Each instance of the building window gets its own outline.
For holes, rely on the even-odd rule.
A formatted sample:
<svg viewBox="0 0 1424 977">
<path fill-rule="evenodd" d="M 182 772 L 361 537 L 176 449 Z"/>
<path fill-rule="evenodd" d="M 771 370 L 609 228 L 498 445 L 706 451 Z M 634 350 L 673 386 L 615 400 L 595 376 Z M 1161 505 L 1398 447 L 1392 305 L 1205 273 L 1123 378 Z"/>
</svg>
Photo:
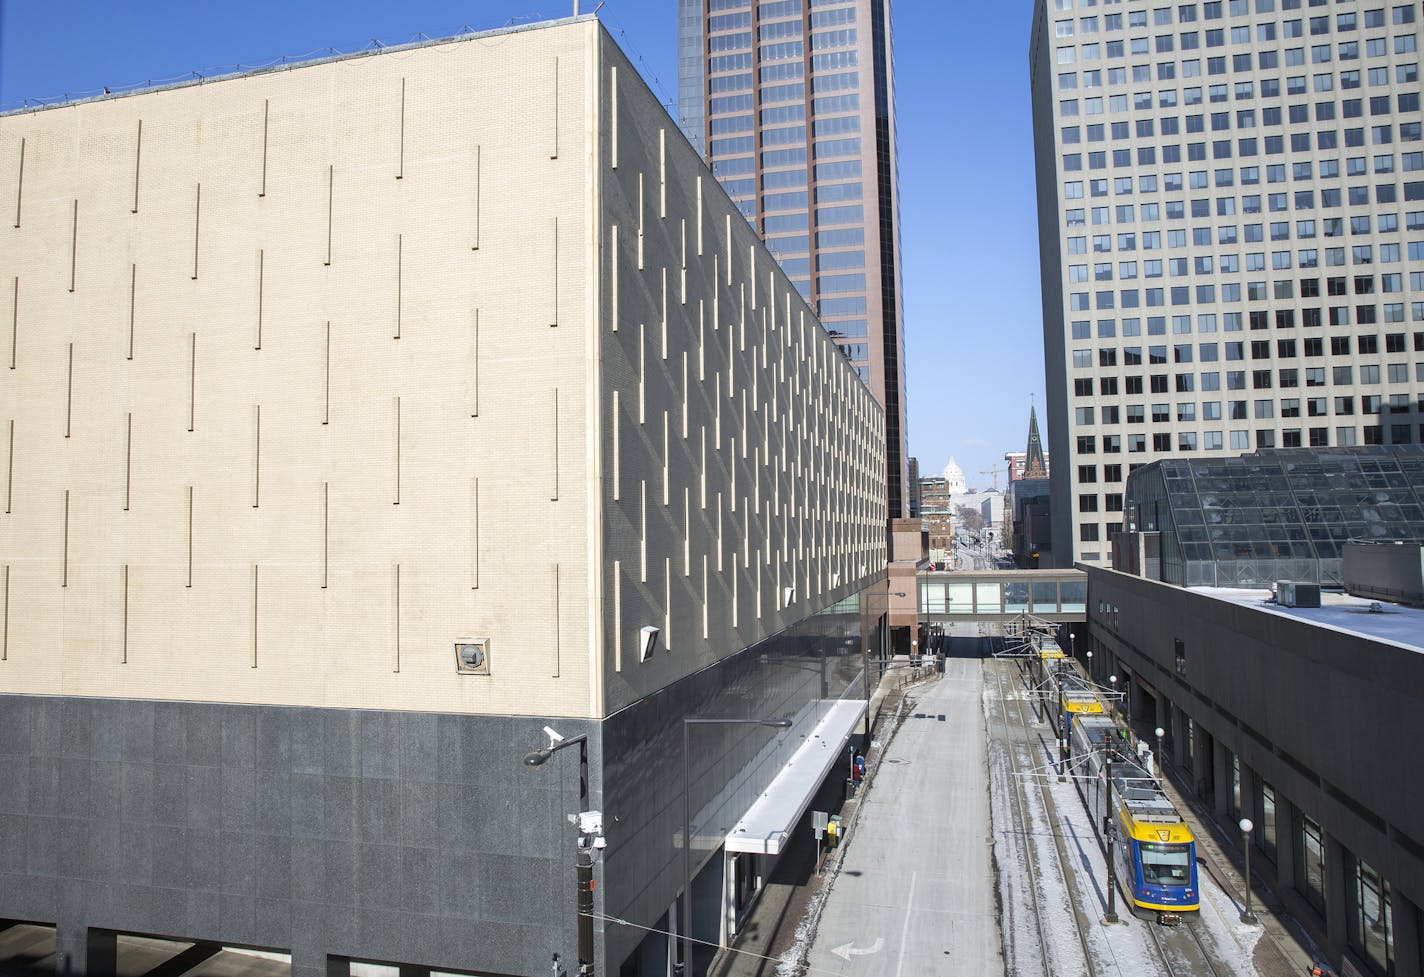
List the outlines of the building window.
<svg viewBox="0 0 1424 977">
<path fill-rule="evenodd" d="M 1266 857 L 1274 863 L 1276 859 L 1277 841 L 1276 799 L 1274 787 L 1269 782 L 1259 781 L 1259 802 L 1257 806 L 1260 818 L 1260 822 L 1256 836 L 1256 843 Z"/>
<path fill-rule="evenodd" d="M 1323 832 L 1318 824 L 1303 813 L 1298 812 L 1295 860 L 1295 884 L 1297 889 L 1323 918 L 1326 910 L 1324 880 L 1325 876 L 1325 866 Z"/>
<path fill-rule="evenodd" d="M 1175 669 L 1178 674 L 1186 674 L 1186 653 L 1184 643 L 1182 639 L 1174 639 L 1174 651 Z"/>
<path fill-rule="evenodd" d="M 1238 822 L 1241 818 L 1242 812 L 1242 781 L 1240 760 L 1239 755 L 1231 752 L 1231 819 Z"/>
<path fill-rule="evenodd" d="M 1349 941 L 1351 946 L 1364 957 L 1373 972 L 1384 977 L 1395 974 L 1395 967 L 1389 883 L 1361 859 L 1353 859 L 1354 867 L 1348 890 L 1350 900 Z"/>
</svg>

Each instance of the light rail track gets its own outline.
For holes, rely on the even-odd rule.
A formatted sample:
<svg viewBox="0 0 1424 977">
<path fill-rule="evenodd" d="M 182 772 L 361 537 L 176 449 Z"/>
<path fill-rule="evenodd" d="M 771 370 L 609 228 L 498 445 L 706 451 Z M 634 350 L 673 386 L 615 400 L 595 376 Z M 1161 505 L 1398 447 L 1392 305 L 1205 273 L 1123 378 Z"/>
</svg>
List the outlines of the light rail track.
<svg viewBox="0 0 1424 977">
<path fill-rule="evenodd" d="M 1032 739 L 1032 727 L 1025 713 L 1024 697 L 1010 694 L 1019 683 L 1022 673 L 1001 660 L 992 663 L 991 670 L 996 685 L 995 696 L 1000 706 L 1005 731 L 1022 730 L 1022 738 L 1004 742 L 1010 782 L 1007 787 L 1013 821 L 1021 827 L 1018 832 L 1009 832 L 1009 837 L 1016 839 L 1016 849 L 1028 871 L 1033 910 L 1041 951 L 1039 958 L 1046 977 L 1056 977 L 1064 972 L 1061 966 L 1054 968 L 1050 953 L 1051 944 L 1044 926 L 1045 911 L 1040 886 L 1046 880 L 1046 873 L 1056 868 L 1057 883 L 1050 881 L 1060 893 L 1068 889 L 1067 861 L 1061 836 L 1049 826 L 1053 839 L 1053 866 L 1044 866 L 1027 833 L 1033 821 L 1028 812 L 1030 787 L 1019 754 L 1019 747 L 1027 745 L 1031 756 L 1039 752 Z M 1071 908 L 1075 931 L 1087 977 L 1097 977 L 1080 909 L 1075 903 Z M 1051 812 L 1052 806 L 1043 784 L 1038 783 L 1042 810 Z M 1018 713 L 1016 723 L 1010 711 Z"/>
</svg>

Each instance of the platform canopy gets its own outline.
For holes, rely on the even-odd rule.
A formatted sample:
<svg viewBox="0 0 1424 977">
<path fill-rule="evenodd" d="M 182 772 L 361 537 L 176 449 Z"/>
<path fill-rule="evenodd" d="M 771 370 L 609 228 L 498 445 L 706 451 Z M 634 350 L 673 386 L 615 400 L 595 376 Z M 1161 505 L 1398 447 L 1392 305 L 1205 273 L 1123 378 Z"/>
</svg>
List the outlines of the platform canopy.
<svg viewBox="0 0 1424 977">
<path fill-rule="evenodd" d="M 845 748 L 850 736 L 866 710 L 863 700 L 841 700 L 834 703 L 817 723 L 805 741 L 792 755 L 767 788 L 726 836 L 726 851 L 733 852 L 779 855 L 796 825 L 833 765 L 842 762 L 849 777 L 849 757 Z"/>
</svg>

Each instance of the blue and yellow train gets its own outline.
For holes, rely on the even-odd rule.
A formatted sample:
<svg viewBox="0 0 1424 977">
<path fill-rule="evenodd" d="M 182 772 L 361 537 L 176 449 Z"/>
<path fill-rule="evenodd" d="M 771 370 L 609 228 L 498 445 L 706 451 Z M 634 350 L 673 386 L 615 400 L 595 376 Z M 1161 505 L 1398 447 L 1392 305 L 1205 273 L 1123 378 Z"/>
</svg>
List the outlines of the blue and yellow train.
<svg viewBox="0 0 1424 977">
<path fill-rule="evenodd" d="M 1077 785 L 1099 837 L 1108 827 L 1115 832 L 1114 855 L 1116 872 L 1135 914 L 1158 914 L 1159 923 L 1178 923 L 1183 913 L 1194 913 L 1201 908 L 1194 835 L 1157 782 L 1136 757 L 1119 748 L 1123 741 L 1121 728 L 1105 715 L 1078 714 L 1072 725 L 1070 740 Z M 1109 797 L 1105 773 L 1109 754 L 1112 759 L 1112 789 Z"/>
</svg>

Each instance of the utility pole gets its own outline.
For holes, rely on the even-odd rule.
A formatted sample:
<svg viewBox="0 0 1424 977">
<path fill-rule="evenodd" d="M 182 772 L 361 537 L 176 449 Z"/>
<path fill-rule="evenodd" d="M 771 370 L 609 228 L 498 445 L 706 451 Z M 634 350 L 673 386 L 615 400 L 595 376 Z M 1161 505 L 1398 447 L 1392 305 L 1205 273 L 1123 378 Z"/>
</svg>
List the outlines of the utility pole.
<svg viewBox="0 0 1424 977">
<path fill-rule="evenodd" d="M 1107 857 L 1107 907 L 1104 923 L 1117 923 L 1119 920 L 1115 910 L 1116 880 L 1114 857 L 1114 840 L 1116 829 L 1113 813 L 1113 792 L 1112 773 L 1113 755 L 1110 734 L 1104 734 L 1105 780 L 1103 828 Z"/>
<path fill-rule="evenodd" d="M 1063 692 L 1062 662 L 1059 662 L 1055 674 L 1057 680 L 1058 700 L 1059 750 L 1059 757 L 1058 782 L 1064 782 L 1066 775 L 1067 761 L 1070 749 L 1068 737 L 1070 724 Z"/>
<path fill-rule="evenodd" d="M 602 814 L 598 811 L 581 810 L 578 814 L 570 816 L 578 831 L 576 846 L 576 892 L 578 977 L 594 977 L 594 934 L 593 930 L 594 862 L 597 855 L 606 845 L 602 832 Z M 579 748 L 579 780 L 580 808 L 588 798 L 588 745 L 586 733 L 567 739 L 545 726 L 550 739 L 550 746 L 526 754 L 523 763 L 531 767 L 542 766 L 556 751 L 574 746 Z M 560 973 L 559 956 L 554 954 L 553 965 L 555 973 Z"/>
</svg>

